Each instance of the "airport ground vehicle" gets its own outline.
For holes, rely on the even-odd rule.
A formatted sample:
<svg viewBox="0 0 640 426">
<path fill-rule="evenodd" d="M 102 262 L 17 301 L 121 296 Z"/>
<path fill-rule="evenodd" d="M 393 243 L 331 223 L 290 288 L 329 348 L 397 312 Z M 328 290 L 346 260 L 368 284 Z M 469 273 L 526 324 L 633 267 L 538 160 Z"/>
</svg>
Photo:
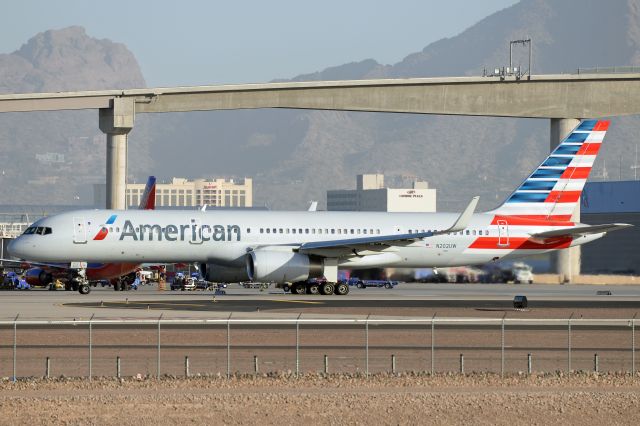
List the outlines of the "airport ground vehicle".
<svg viewBox="0 0 640 426">
<path fill-rule="evenodd" d="M 192 277 L 187 277 L 181 273 L 177 273 L 170 285 L 170 290 L 179 290 L 183 291 L 188 290 L 196 290 L 196 278 Z"/>
<path fill-rule="evenodd" d="M 386 280 L 358 280 L 355 284 L 357 288 L 377 287 L 378 288 L 384 287 L 385 288 L 390 289 L 398 285 L 398 281 Z"/>
</svg>

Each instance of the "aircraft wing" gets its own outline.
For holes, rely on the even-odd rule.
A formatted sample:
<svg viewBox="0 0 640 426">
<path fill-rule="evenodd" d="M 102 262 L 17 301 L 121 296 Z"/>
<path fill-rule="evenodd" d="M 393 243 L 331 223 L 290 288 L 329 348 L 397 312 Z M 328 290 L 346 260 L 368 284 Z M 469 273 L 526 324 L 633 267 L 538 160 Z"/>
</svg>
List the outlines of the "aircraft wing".
<svg viewBox="0 0 640 426">
<path fill-rule="evenodd" d="M 479 199 L 476 195 L 450 228 L 439 231 L 389 235 L 380 235 L 365 237 L 335 240 L 310 242 L 301 244 L 297 250 L 298 252 L 310 254 L 316 254 L 329 257 L 331 251 L 354 253 L 362 256 L 366 250 L 377 252 L 390 246 L 409 243 L 420 239 L 453 232 L 458 232 L 466 228 L 476 208 Z"/>
<path fill-rule="evenodd" d="M 602 233 L 605 232 L 609 232 L 634 226 L 630 224 L 618 223 L 612 223 L 613 224 L 590 225 L 574 227 L 532 234 L 530 235 L 535 238 L 549 238 L 569 236 L 578 236 Z"/>
</svg>

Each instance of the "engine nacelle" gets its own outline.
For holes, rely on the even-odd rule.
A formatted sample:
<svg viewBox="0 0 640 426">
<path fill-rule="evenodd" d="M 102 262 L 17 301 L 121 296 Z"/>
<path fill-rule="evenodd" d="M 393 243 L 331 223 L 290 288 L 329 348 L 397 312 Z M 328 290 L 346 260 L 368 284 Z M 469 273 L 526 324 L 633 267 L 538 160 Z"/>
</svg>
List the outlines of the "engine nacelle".
<svg viewBox="0 0 640 426">
<path fill-rule="evenodd" d="M 31 268 L 25 272 L 25 281 L 32 286 L 45 286 L 49 284 L 54 280 L 52 274 L 43 269 L 39 268 Z"/>
<path fill-rule="evenodd" d="M 260 282 L 274 282 L 279 283 L 303 281 L 312 278 L 318 278 L 322 276 L 323 272 L 322 260 L 318 257 L 305 255 L 288 251 L 264 250 L 255 250 L 246 255 L 246 271 L 250 280 Z"/>
<path fill-rule="evenodd" d="M 231 283 L 249 281 L 246 270 L 246 268 L 238 267 L 232 267 L 224 266 L 212 263 L 204 264 L 199 265 L 201 276 L 205 278 L 207 281 L 221 283 Z"/>
</svg>

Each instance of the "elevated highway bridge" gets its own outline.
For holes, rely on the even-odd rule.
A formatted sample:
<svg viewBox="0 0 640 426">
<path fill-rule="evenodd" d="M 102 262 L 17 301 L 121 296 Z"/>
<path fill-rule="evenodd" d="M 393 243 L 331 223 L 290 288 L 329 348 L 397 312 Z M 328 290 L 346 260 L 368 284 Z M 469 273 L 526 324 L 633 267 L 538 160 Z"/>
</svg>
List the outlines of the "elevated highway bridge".
<svg viewBox="0 0 640 426">
<path fill-rule="evenodd" d="M 550 119 L 550 148 L 553 149 L 581 118 L 640 114 L 640 73 L 623 74 L 577 74 L 535 75 L 519 78 L 512 76 L 420 78 L 299 82 L 114 90 L 0 95 L 0 112 L 12 112 L 99 109 L 99 128 L 107 135 L 107 208 L 125 209 L 125 201 L 127 134 L 133 129 L 136 114 L 214 110 L 277 108 L 455 115 L 513 117 Z M 578 248 L 563 251 L 558 262 L 558 272 L 568 279 L 579 272 L 579 252 Z M 579 220 L 579 208 L 574 214 L 575 220 Z"/>
</svg>

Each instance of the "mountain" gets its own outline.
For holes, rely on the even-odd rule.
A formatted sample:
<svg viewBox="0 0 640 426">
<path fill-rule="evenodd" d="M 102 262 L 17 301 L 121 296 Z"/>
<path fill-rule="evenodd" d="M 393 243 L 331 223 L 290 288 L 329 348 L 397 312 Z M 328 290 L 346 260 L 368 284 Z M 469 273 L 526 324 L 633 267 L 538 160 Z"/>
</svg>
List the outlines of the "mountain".
<svg viewBox="0 0 640 426">
<path fill-rule="evenodd" d="M 91 183 L 104 182 L 106 158 L 106 137 L 98 130 L 98 111 L 61 111 L 55 112 L 11 113 L 0 114 L 0 195 L 3 204 L 92 204 Z M 122 44 L 89 37 L 83 28 L 75 26 L 41 33 L 33 37 L 18 50 L 10 54 L 0 54 L 0 93 L 54 92 L 63 91 L 131 88 L 145 86 L 145 81 L 134 55 Z M 145 173 L 151 170 L 148 132 L 143 125 L 136 128 L 136 141 L 130 145 L 130 158 L 136 158 L 136 166 L 145 168 Z"/>
<path fill-rule="evenodd" d="M 481 209 L 495 206 L 544 158 L 549 149 L 549 120 L 316 111 L 276 110 L 248 110 L 139 115 L 130 136 L 129 175 L 140 181 L 152 170 L 161 180 L 172 177 L 254 176 L 254 204 L 279 208 L 303 209 L 312 198 L 324 204 L 326 189 L 354 188 L 356 173 L 382 172 L 389 175 L 415 175 L 438 189 L 438 210 L 461 209 L 473 195 L 481 195 Z M 383 65 L 369 58 L 290 78 L 295 81 L 343 79 L 481 75 L 484 70 L 508 64 L 509 40 L 531 37 L 533 41 L 533 73 L 573 73 L 578 67 L 640 65 L 640 0 L 617 0 L 604 3 L 600 0 L 524 0 L 489 16 L 459 34 L 427 45 L 422 51 L 410 54 L 397 64 Z M 98 131 L 95 113 L 59 113 L 6 114 L 0 117 L 0 158 L 12 173 L 27 172 L 13 181 L 25 194 L 0 187 L 1 194 L 35 202 L 67 200 L 71 190 L 78 191 L 83 181 L 104 177 L 104 138 Z M 75 88 L 140 87 L 145 85 L 134 58 L 121 44 L 88 38 L 82 29 L 75 27 L 38 35 L 12 55 L 0 55 L 1 91 L 66 90 Z M 633 178 L 638 117 L 614 118 L 604 148 L 595 165 L 592 178 Z M 78 155 L 69 167 L 46 171 L 35 160 L 36 153 L 61 152 Z M 25 180 L 54 175 L 69 186 L 49 192 L 28 193 L 34 185 L 17 185 Z M 526 68 L 527 50 L 515 47 L 513 63 Z M 86 136 L 97 138 L 89 150 L 82 143 Z M 90 166 L 82 166 L 85 155 Z M 92 84 L 91 75 L 101 79 Z"/>
</svg>

